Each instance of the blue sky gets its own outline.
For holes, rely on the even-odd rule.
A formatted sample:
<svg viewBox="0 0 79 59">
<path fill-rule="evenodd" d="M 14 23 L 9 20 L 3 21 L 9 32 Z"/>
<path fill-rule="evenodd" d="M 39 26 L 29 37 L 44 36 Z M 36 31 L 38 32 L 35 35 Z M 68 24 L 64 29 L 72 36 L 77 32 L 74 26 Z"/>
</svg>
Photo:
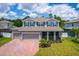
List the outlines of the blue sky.
<svg viewBox="0 0 79 59">
<path fill-rule="evenodd" d="M 35 17 L 39 17 L 43 16 L 48 17 L 48 14 L 51 13 L 53 14 L 51 15 L 55 15 L 59 16 L 64 20 L 68 20 L 77 19 L 79 16 L 79 4 L 75 3 L 66 3 L 68 4 L 64 3 L 3 3 L 5 4 L 1 3 L 3 4 L 0 3 L 0 17 L 9 18 L 10 19 L 23 18 L 26 16 Z"/>
</svg>

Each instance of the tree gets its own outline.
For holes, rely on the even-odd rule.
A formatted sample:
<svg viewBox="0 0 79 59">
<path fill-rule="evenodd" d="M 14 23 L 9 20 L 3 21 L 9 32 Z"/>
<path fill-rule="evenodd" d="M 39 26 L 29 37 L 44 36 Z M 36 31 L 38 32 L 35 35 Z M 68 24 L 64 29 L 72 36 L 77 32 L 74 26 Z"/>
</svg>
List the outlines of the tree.
<svg viewBox="0 0 79 59">
<path fill-rule="evenodd" d="M 54 19 L 58 20 L 59 22 L 59 26 L 64 29 L 64 23 L 65 21 L 61 19 L 61 17 L 54 15 Z"/>
<path fill-rule="evenodd" d="M 75 38 L 79 38 L 79 28 L 72 28 L 71 31 L 75 34 Z"/>
<path fill-rule="evenodd" d="M 21 27 L 22 25 L 22 20 L 21 19 L 17 19 L 13 22 L 14 24 L 13 25 L 17 27 Z"/>
<path fill-rule="evenodd" d="M 30 16 L 26 16 L 26 17 L 22 19 L 24 20 L 28 18 L 30 18 Z"/>
<path fill-rule="evenodd" d="M 0 21 L 5 20 L 6 20 L 3 16 L 2 18 L 1 16 Z"/>
<path fill-rule="evenodd" d="M 49 17 L 49 18 L 53 18 L 52 14 L 50 12 Z"/>
</svg>

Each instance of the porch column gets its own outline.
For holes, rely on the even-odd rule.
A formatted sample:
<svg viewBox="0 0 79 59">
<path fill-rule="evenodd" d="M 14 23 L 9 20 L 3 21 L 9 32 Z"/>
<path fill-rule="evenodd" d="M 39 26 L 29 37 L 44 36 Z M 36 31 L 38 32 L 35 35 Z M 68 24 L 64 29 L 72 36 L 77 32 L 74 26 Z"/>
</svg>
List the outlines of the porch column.
<svg viewBox="0 0 79 59">
<path fill-rule="evenodd" d="M 49 40 L 49 32 L 47 32 L 47 40 Z"/>
<path fill-rule="evenodd" d="M 47 27 L 47 23 L 45 21 L 45 27 Z"/>
<path fill-rule="evenodd" d="M 37 27 L 37 22 L 35 22 L 35 27 Z"/>
<path fill-rule="evenodd" d="M 13 33 L 12 31 L 11 37 L 13 40 Z"/>
<path fill-rule="evenodd" d="M 54 32 L 54 42 L 56 39 L 56 32 Z"/>
<path fill-rule="evenodd" d="M 59 36 L 62 41 L 62 32 L 59 32 Z"/>
<path fill-rule="evenodd" d="M 39 34 L 39 40 L 41 40 L 42 35 L 40 31 Z"/>
<path fill-rule="evenodd" d="M 24 20 L 23 22 L 23 28 L 24 26 Z"/>
<path fill-rule="evenodd" d="M 23 38 L 23 32 L 21 32 L 21 41 Z"/>
</svg>

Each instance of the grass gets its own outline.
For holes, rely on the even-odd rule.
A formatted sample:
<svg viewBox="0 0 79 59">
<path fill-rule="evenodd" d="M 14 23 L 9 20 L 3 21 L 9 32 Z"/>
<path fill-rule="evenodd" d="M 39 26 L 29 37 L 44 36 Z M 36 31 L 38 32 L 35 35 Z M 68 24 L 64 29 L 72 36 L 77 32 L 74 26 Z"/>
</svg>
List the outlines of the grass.
<svg viewBox="0 0 79 59">
<path fill-rule="evenodd" d="M 10 40 L 11 42 L 11 38 L 7 38 L 3 37 L 1 38 L 0 39 L 0 47 L 5 44 L 9 42 Z"/>
<path fill-rule="evenodd" d="M 74 42 L 69 38 L 65 38 L 62 43 L 52 43 L 51 47 L 47 48 L 40 48 L 39 51 L 34 55 L 37 56 L 79 56 L 79 44 Z"/>
</svg>

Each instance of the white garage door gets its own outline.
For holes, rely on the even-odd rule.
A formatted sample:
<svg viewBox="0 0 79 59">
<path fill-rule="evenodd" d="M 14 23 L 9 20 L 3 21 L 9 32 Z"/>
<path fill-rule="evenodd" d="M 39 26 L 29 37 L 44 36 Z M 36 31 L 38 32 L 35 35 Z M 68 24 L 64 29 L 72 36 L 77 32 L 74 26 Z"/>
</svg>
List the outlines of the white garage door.
<svg viewBox="0 0 79 59">
<path fill-rule="evenodd" d="M 39 34 L 24 34 L 23 37 L 23 39 L 39 39 Z"/>
</svg>

